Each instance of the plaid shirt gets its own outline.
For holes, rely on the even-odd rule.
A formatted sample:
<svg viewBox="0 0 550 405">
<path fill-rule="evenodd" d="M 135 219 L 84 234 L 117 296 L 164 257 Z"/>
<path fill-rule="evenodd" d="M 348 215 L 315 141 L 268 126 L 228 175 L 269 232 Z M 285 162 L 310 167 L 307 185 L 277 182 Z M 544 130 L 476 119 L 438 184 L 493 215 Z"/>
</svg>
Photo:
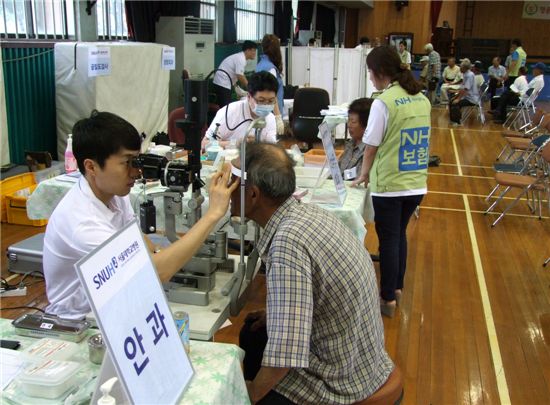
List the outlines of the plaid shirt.
<svg viewBox="0 0 550 405">
<path fill-rule="evenodd" d="M 372 262 L 366 249 L 341 221 L 326 211 L 314 205 L 300 203 L 291 197 L 280 206 L 270 219 L 258 244 L 259 253 L 266 265 L 267 297 L 266 314 L 268 341 L 264 351 L 262 366 L 292 368 L 274 389 L 297 404 L 348 404 L 367 398 L 384 384 L 393 368 L 393 364 L 384 348 L 384 333 L 380 312 L 377 282 Z"/>
<path fill-rule="evenodd" d="M 429 56 L 429 61 L 428 80 L 431 80 L 433 78 L 441 79 L 441 59 L 439 53 L 434 50 L 429 53 L 428 58 Z M 435 73 L 433 67 L 435 64 Z"/>
</svg>

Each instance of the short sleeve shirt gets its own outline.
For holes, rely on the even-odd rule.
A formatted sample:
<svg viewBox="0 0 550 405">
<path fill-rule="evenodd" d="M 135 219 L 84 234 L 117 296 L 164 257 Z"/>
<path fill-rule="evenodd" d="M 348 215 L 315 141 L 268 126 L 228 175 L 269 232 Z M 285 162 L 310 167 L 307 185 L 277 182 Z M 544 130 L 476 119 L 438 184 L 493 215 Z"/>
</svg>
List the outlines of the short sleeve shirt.
<svg viewBox="0 0 550 405">
<path fill-rule="evenodd" d="M 92 310 L 74 268 L 75 263 L 133 220 L 135 216 L 128 196 L 122 197 L 114 196 L 108 207 L 96 197 L 90 187 L 86 178 L 82 176 L 79 180 L 63 198 L 54 211 L 50 218 L 47 226 L 44 240 L 43 261 L 47 297 L 50 303 L 46 309 L 46 313 L 51 313 L 63 318 L 74 319 L 81 319 Z"/>
<path fill-rule="evenodd" d="M 226 74 L 218 70 L 215 74 L 213 82 L 218 85 L 227 89 L 231 89 L 237 80 L 237 75 L 243 75 L 246 65 L 246 58 L 244 52 L 240 52 L 229 56 L 223 60 L 218 69 L 222 70 L 228 73 L 230 77 Z"/>
<path fill-rule="evenodd" d="M 303 204 L 290 197 L 271 217 L 257 246 L 266 267 L 267 299 L 266 316 L 268 341 L 263 354 L 262 366 L 292 368 L 289 372 L 273 389 L 297 404 L 318 404 L 351 403 L 367 398 L 386 381 L 394 366 L 384 348 L 384 332 L 380 314 L 377 281 L 370 256 L 363 245 L 341 221 L 330 213 L 315 205 Z"/>
</svg>

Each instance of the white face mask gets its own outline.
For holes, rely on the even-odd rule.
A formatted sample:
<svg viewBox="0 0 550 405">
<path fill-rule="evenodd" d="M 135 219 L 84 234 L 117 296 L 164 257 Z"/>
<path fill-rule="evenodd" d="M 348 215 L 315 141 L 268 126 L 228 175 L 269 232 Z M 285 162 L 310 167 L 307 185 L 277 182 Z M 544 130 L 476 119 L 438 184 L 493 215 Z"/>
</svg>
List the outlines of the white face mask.
<svg viewBox="0 0 550 405">
<path fill-rule="evenodd" d="M 250 97 L 251 104 L 251 108 L 254 114 L 260 117 L 264 118 L 268 115 L 273 112 L 274 108 L 274 104 L 258 104 L 254 98 Z"/>
</svg>

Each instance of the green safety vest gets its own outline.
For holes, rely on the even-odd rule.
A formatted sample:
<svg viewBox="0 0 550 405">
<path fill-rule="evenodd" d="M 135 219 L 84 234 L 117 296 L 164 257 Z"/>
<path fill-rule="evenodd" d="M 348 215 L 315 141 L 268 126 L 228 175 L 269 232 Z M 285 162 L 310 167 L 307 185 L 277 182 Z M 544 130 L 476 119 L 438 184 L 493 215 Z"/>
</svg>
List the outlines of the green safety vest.
<svg viewBox="0 0 550 405">
<path fill-rule="evenodd" d="M 423 94 L 410 95 L 395 81 L 391 87 L 386 90 L 378 97 L 388 108 L 389 114 L 386 133 L 377 151 L 369 176 L 371 191 L 377 193 L 394 192 L 427 188 L 427 172 L 429 157 L 429 141 L 431 129 L 431 104 Z"/>
<path fill-rule="evenodd" d="M 516 77 L 519 75 L 519 69 L 520 67 L 525 66 L 527 54 L 526 53 L 522 47 L 518 47 L 516 50 L 518 53 L 519 57 L 516 64 L 514 69 L 510 69 L 509 76 Z"/>
</svg>

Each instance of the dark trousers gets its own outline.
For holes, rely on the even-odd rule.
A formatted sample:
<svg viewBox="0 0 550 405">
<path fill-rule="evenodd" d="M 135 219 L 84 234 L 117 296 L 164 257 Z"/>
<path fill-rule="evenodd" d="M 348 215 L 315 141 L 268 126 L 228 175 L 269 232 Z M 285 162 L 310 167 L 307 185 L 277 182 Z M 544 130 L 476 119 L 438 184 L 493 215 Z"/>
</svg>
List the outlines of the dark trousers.
<svg viewBox="0 0 550 405">
<path fill-rule="evenodd" d="M 381 297 L 387 301 L 391 301 L 395 300 L 395 289 L 403 289 L 407 257 L 407 242 L 406 233 L 407 225 L 411 216 L 422 200 L 423 195 L 412 195 L 414 196 L 391 197 L 372 197 L 375 214 L 375 226 L 379 241 L 380 259 Z"/>
<path fill-rule="evenodd" d="M 460 124 L 461 120 L 461 108 L 467 106 L 472 106 L 476 105 L 467 100 L 463 98 L 457 103 L 456 104 L 451 102 L 449 105 L 450 115 L 450 120 L 453 122 Z"/>
<path fill-rule="evenodd" d="M 500 82 L 496 79 L 494 78 L 490 78 L 488 89 L 490 96 L 491 100 L 495 95 L 496 93 L 496 89 L 502 87 L 502 82 Z"/>
<path fill-rule="evenodd" d="M 216 95 L 216 101 L 220 108 L 224 107 L 232 101 L 231 95 L 232 95 L 231 89 L 229 89 L 225 88 L 214 83 L 213 84 L 214 91 Z"/>
<path fill-rule="evenodd" d="M 253 321 L 246 321 L 240 332 L 239 339 L 239 345 L 245 352 L 245 356 L 243 362 L 243 372 L 245 380 L 253 380 L 256 376 L 260 369 L 264 350 L 267 343 L 267 332 L 265 327 L 259 329 L 254 331 L 250 330 Z M 293 402 L 275 391 L 271 390 L 267 395 L 256 403 L 260 405 L 295 405 Z"/>
<path fill-rule="evenodd" d="M 519 96 L 515 93 L 508 89 L 500 96 L 499 103 L 497 108 L 498 116 L 495 116 L 495 119 L 504 121 L 506 120 L 507 112 L 506 110 L 508 105 L 517 105 L 519 102 Z"/>
</svg>

